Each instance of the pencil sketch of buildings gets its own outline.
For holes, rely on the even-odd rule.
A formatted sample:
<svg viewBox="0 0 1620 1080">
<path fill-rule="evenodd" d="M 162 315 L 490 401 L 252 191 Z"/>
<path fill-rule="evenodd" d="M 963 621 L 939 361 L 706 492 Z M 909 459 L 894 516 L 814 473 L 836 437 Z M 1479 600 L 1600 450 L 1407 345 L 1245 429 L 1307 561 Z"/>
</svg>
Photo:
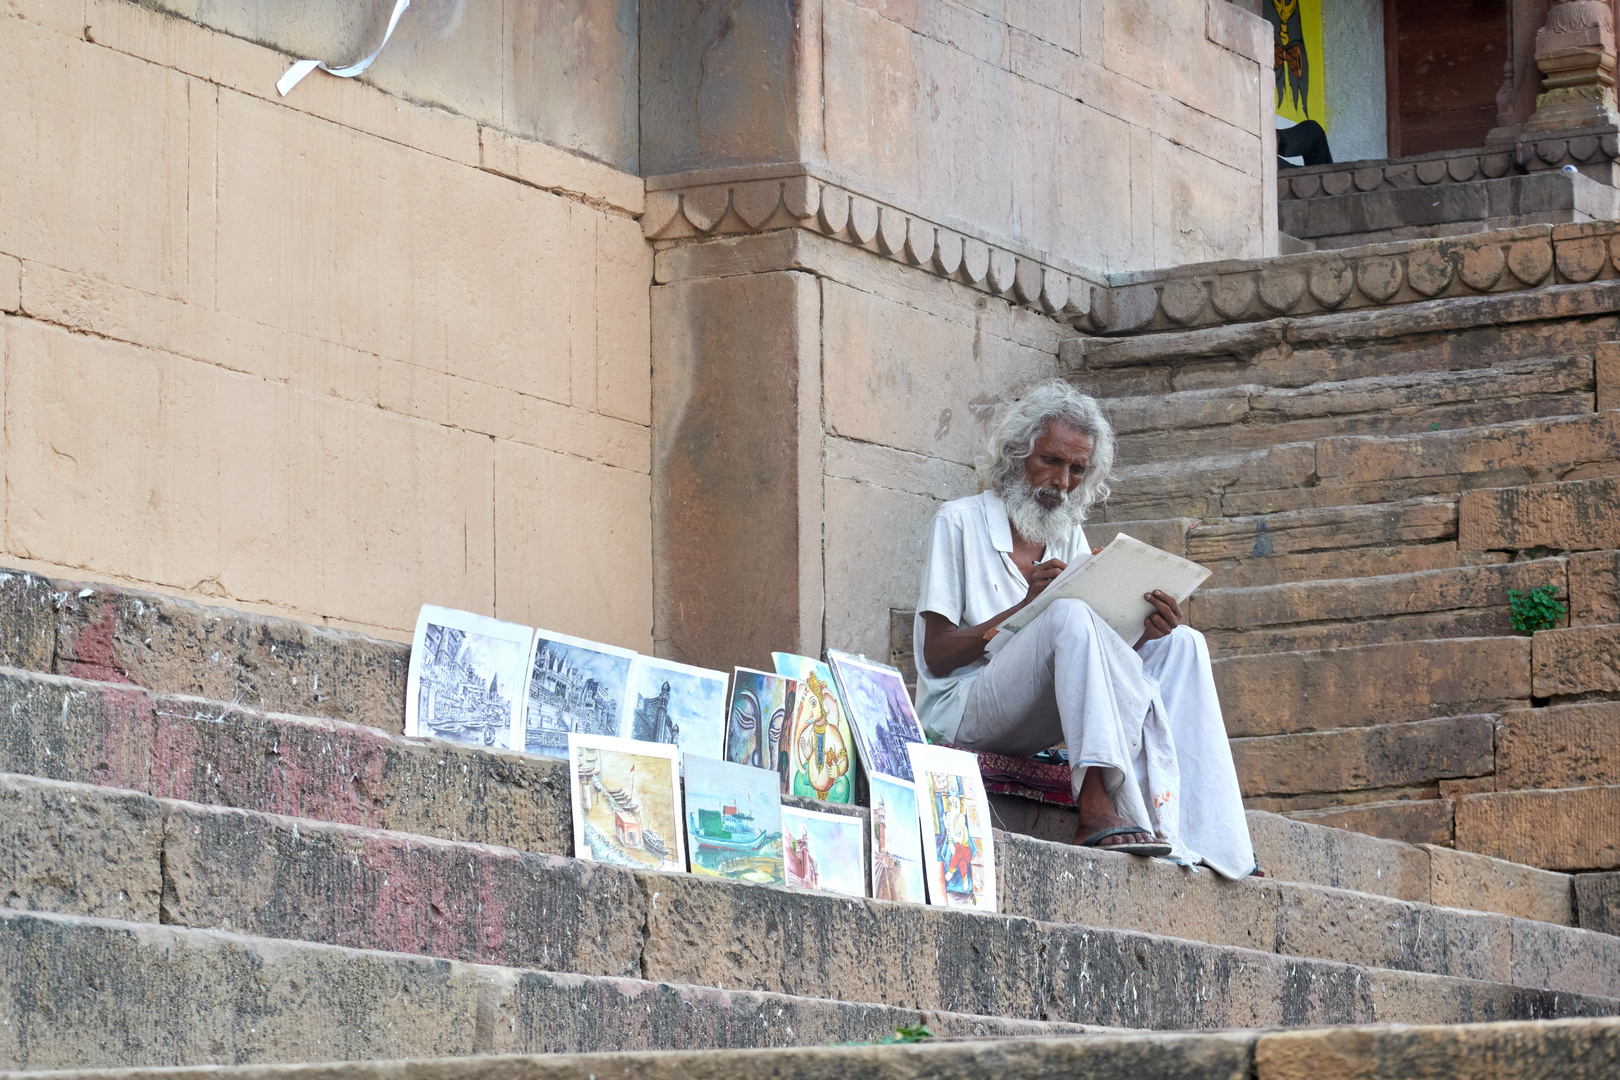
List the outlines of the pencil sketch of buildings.
<svg viewBox="0 0 1620 1080">
<path fill-rule="evenodd" d="M 503 685 L 490 652 L 507 650 L 510 645 L 456 628 L 429 623 L 424 634 L 424 656 L 418 689 L 418 718 L 425 735 L 488 746 L 504 745 L 511 725 L 515 691 L 510 681 Z"/>
</svg>

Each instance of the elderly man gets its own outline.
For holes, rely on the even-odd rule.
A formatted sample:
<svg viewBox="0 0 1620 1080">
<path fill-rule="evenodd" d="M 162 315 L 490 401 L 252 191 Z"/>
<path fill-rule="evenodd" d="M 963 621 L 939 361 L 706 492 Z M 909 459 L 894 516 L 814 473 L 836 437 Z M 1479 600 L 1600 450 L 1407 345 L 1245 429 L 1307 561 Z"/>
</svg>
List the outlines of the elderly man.
<svg viewBox="0 0 1620 1080">
<path fill-rule="evenodd" d="M 1095 503 L 1106 498 L 1115 437 L 1095 401 L 1059 380 L 1038 386 L 1005 409 L 991 436 L 991 490 L 941 506 L 931 528 L 914 631 L 920 716 L 931 737 L 970 749 L 1024 757 L 1065 741 L 1080 820 L 1074 843 L 1209 865 L 1225 877 L 1244 877 L 1256 867 L 1204 639 L 1183 623 L 1177 601 L 1158 590 L 1145 595 L 1153 610 L 1134 649 L 1080 600 L 1059 599 L 1001 647 L 990 649 L 989 632 L 1032 600 L 1071 563 L 1091 556 L 1081 524 Z"/>
</svg>

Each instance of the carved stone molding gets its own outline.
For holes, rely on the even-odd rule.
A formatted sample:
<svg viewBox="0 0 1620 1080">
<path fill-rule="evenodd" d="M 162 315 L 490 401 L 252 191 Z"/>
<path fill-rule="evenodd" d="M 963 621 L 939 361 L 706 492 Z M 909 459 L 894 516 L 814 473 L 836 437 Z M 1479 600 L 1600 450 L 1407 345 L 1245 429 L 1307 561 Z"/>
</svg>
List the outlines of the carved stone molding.
<svg viewBox="0 0 1620 1080">
<path fill-rule="evenodd" d="M 1514 145 L 1442 153 L 1402 159 L 1374 160 L 1285 170 L 1278 174 L 1279 200 L 1305 199 L 1385 189 L 1484 180 L 1510 175 L 1560 169 L 1565 165 L 1600 167 L 1611 165 L 1620 155 L 1620 128 L 1529 135 Z"/>
<path fill-rule="evenodd" d="M 1164 331 L 1420 302 L 1438 298 L 1511 292 L 1540 286 L 1620 278 L 1620 221 L 1531 227 L 1452 238 L 1429 239 L 1335 251 L 1311 252 L 1265 260 L 1219 262 L 1161 272 L 1115 276 L 1113 287 L 1096 292 L 1090 330 L 1104 334 Z"/>
<path fill-rule="evenodd" d="M 855 191 L 849 185 L 817 176 L 801 164 L 649 178 L 642 232 L 652 241 L 675 241 L 800 227 L 1033 309 L 1083 329 L 1089 329 L 1094 290 L 1106 289 L 1101 276 L 1024 247 L 995 241 Z"/>
<path fill-rule="evenodd" d="M 1548 11 L 1546 22 L 1537 34 L 1535 60 L 1544 77 L 1534 114 L 1525 123 L 1525 133 L 1615 124 L 1620 118 L 1616 111 L 1615 84 L 1616 52 L 1613 15 L 1610 0 L 1554 0 Z"/>
</svg>

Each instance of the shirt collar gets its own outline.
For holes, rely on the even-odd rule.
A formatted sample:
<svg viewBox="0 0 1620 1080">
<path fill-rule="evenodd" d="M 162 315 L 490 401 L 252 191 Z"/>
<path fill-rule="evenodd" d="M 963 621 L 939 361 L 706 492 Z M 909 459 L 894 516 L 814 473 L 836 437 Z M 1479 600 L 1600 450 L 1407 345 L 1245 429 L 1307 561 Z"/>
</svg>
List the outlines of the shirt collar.
<svg viewBox="0 0 1620 1080">
<path fill-rule="evenodd" d="M 993 490 L 986 490 L 982 496 L 982 507 L 987 528 L 994 547 L 997 551 L 1010 555 L 1014 548 L 1010 522 L 1003 499 Z"/>
</svg>

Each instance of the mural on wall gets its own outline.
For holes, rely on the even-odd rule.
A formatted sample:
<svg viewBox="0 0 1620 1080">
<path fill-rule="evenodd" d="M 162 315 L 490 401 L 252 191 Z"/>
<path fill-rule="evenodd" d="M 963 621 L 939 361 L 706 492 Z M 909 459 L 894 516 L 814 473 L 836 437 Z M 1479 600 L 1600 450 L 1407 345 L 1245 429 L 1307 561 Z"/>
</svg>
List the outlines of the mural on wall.
<svg viewBox="0 0 1620 1080">
<path fill-rule="evenodd" d="M 1262 8 L 1264 16 L 1273 28 L 1275 53 L 1276 109 L 1278 115 L 1296 122 L 1311 120 L 1326 124 L 1326 113 L 1322 58 L 1323 48 L 1322 0 L 1264 0 Z"/>
</svg>

